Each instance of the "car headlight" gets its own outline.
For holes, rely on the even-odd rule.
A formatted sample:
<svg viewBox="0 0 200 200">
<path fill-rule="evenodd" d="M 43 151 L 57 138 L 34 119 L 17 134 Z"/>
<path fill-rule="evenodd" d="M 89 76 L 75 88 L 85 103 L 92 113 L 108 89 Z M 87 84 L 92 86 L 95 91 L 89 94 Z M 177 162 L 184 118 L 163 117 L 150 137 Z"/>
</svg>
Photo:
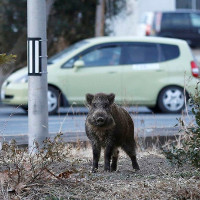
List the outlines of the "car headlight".
<svg viewBox="0 0 200 200">
<path fill-rule="evenodd" d="M 27 83 L 28 81 L 28 75 L 25 75 L 19 78 L 14 81 L 16 83 Z"/>
</svg>

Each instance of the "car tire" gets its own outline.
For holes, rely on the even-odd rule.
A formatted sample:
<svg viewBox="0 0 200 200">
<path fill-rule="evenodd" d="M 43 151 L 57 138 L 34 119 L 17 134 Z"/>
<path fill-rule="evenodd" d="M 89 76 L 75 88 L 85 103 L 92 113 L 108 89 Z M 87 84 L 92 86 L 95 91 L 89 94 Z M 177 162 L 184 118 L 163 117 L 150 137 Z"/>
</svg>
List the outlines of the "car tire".
<svg viewBox="0 0 200 200">
<path fill-rule="evenodd" d="M 183 89 L 179 87 L 175 86 L 171 86 L 162 90 L 160 94 L 159 93 L 158 102 L 158 106 L 161 111 L 165 113 L 180 113 L 185 107 L 185 98 Z"/>
<path fill-rule="evenodd" d="M 28 104 L 27 106 L 25 105 L 21 106 L 22 110 L 23 109 L 26 113 L 28 113 Z"/>
<path fill-rule="evenodd" d="M 51 115 L 56 114 L 58 110 L 59 100 L 59 91 L 53 87 L 52 86 L 48 86 L 48 91 L 47 95 L 48 99 L 48 111 L 49 115 Z"/>
</svg>

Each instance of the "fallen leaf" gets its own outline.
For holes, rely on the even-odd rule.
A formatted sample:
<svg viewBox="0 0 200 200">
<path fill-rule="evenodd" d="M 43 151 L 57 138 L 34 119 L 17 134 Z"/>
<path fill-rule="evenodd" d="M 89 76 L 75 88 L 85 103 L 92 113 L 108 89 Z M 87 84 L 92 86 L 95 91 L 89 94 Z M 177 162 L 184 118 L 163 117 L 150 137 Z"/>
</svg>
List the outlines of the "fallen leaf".
<svg viewBox="0 0 200 200">
<path fill-rule="evenodd" d="M 65 178 L 65 179 L 70 177 L 70 175 L 74 173 L 74 171 L 68 170 L 64 172 L 63 172 L 58 175 L 59 178 Z"/>
</svg>

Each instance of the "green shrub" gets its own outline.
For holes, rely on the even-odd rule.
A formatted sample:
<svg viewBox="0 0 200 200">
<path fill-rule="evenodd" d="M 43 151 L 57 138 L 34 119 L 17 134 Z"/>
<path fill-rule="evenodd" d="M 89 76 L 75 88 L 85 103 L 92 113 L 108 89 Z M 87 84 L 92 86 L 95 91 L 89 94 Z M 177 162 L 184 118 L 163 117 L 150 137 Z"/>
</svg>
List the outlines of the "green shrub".
<svg viewBox="0 0 200 200">
<path fill-rule="evenodd" d="M 12 54 L 8 55 L 7 56 L 4 52 L 4 54 L 0 54 L 0 65 L 11 63 L 14 61 L 15 61 L 16 57 L 17 56 Z"/>
<path fill-rule="evenodd" d="M 173 143 L 166 148 L 163 148 L 163 150 L 164 154 L 169 161 L 173 164 L 180 166 L 187 162 L 191 164 L 197 168 L 200 168 L 200 93 L 198 89 L 198 83 L 195 89 L 195 95 L 190 97 L 190 103 L 192 106 L 192 112 L 195 117 L 195 124 L 191 126 L 185 124 L 183 120 L 181 118 L 179 122 L 182 128 L 181 128 L 180 132 L 183 132 L 184 134 L 180 136 L 180 145 Z"/>
</svg>

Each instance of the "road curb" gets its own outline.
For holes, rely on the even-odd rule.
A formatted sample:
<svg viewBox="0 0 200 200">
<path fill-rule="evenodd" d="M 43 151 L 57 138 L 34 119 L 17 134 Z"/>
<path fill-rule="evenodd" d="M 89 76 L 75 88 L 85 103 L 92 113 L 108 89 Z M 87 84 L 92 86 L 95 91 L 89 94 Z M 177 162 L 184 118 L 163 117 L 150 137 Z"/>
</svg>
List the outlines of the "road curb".
<svg viewBox="0 0 200 200">
<path fill-rule="evenodd" d="M 152 147 L 154 146 L 159 147 L 163 145 L 167 142 L 176 140 L 179 136 L 178 132 L 178 128 L 145 128 L 147 129 L 142 129 L 136 130 L 136 136 L 135 136 L 138 141 L 139 146 L 146 149 L 147 148 Z M 65 132 L 67 133 L 63 133 L 61 137 L 62 137 L 64 142 L 70 143 L 74 145 L 78 144 L 84 147 L 87 146 L 89 140 L 88 139 L 85 133 L 86 132 Z M 12 135 L 8 136 L 0 136 L 0 141 L 9 142 L 12 140 L 15 140 L 18 146 L 27 146 L 28 144 L 28 135 L 19 135 L 15 136 Z M 53 133 L 48 136 L 52 139 L 58 134 L 54 133 Z"/>
</svg>

